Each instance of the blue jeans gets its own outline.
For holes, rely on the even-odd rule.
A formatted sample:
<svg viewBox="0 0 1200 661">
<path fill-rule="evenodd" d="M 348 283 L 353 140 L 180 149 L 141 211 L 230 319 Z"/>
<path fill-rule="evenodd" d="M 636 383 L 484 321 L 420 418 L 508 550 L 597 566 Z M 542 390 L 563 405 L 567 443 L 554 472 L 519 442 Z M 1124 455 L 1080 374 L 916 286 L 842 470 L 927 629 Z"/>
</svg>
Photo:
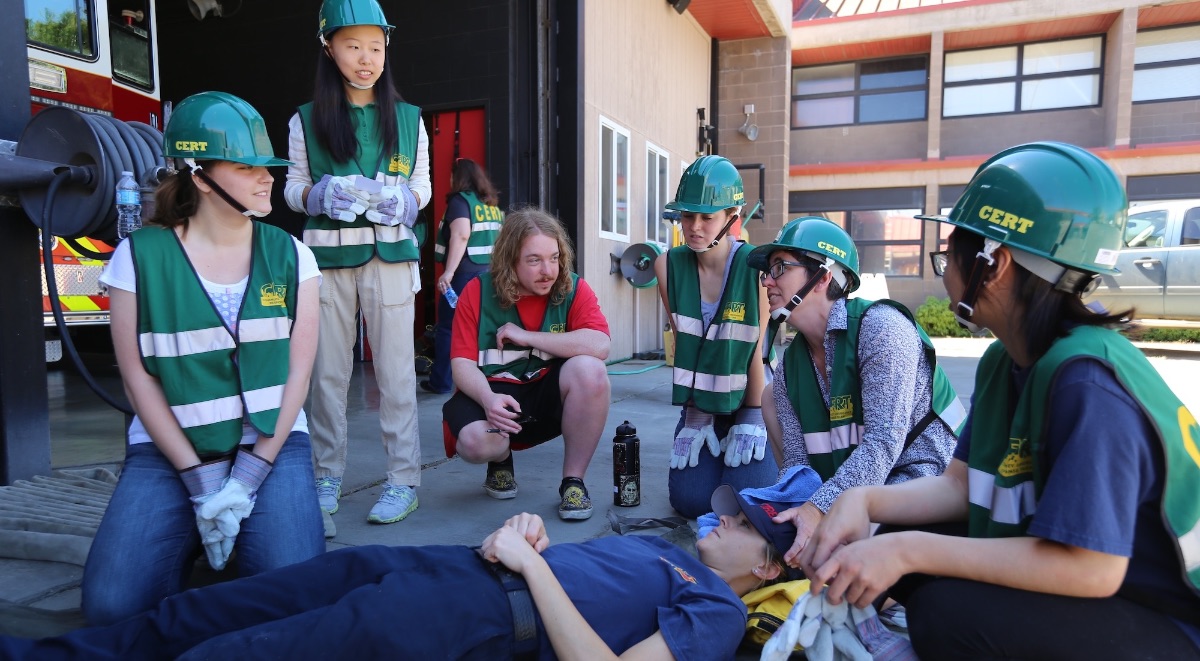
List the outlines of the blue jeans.
<svg viewBox="0 0 1200 661">
<path fill-rule="evenodd" d="M 193 509 L 187 490 L 174 468 L 153 443 L 129 445 L 120 479 L 92 544 L 84 570 L 82 585 L 82 606 L 85 617 L 94 625 L 110 624 L 155 606 L 163 599 L 185 589 L 190 570 L 202 550 Z M 243 522 L 235 545 L 239 574 L 245 577 L 312 558 L 325 551 L 322 522 L 316 495 L 308 433 L 294 431 L 281 447 L 272 470 L 258 491 L 253 513 Z"/>
<path fill-rule="evenodd" d="M 454 388 L 450 363 L 452 330 L 455 308 L 451 308 L 443 295 L 438 294 L 437 322 L 435 328 L 435 359 L 431 369 L 429 381 L 432 389 L 439 392 L 448 392 Z M 467 283 L 485 271 L 468 271 L 464 273 L 460 268 L 452 278 L 451 285 L 456 294 L 461 294 Z M 463 260 L 468 260 L 464 253 Z"/>
<path fill-rule="evenodd" d="M 306 561 L 252 577 L 187 591 L 161 601 L 155 608 L 107 627 L 84 628 L 54 639 L 28 640 L 0 636 L 0 658 L 45 661 L 73 660 L 216 659 L 494 659 L 511 658 L 514 641 L 512 612 L 504 588 L 473 550 L 460 546 L 393 547 L 363 546 L 332 551 Z"/>
<path fill-rule="evenodd" d="M 778 468 L 772 451 L 768 446 L 764 459 L 734 468 L 725 465 L 723 456 L 714 457 L 707 449 L 701 448 L 697 466 L 669 470 L 668 487 L 670 503 L 675 510 L 684 516 L 693 519 L 712 511 L 711 498 L 713 491 L 722 484 L 729 484 L 738 491 L 744 488 L 771 486 L 778 478 Z M 719 439 L 723 439 L 734 423 L 734 415 L 715 415 L 714 420 L 714 429 Z M 676 437 L 683 427 L 685 410 L 681 410 L 680 418 L 675 431 Z"/>
</svg>

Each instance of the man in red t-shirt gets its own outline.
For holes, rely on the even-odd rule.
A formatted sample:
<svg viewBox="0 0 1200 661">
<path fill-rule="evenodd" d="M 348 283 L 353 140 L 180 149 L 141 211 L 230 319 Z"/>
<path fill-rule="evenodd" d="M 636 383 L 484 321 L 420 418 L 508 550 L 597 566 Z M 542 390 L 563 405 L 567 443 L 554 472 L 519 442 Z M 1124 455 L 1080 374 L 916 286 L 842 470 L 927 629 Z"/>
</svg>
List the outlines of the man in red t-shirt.
<svg viewBox="0 0 1200 661">
<path fill-rule="evenodd" d="M 605 365 L 610 349 L 609 327 L 592 289 L 572 272 L 573 252 L 564 229 L 557 219 L 533 207 L 507 214 L 493 249 L 491 271 L 471 281 L 460 294 L 453 326 L 450 365 L 457 391 L 442 409 L 448 454 L 455 451 L 468 463 L 489 463 L 483 489 L 497 499 L 514 498 L 517 492 L 512 453 L 563 436 L 564 453 L 559 516 L 570 521 L 590 518 L 593 508 L 583 479 L 606 423 L 610 400 L 610 386 Z M 563 429 L 562 419 L 571 419 L 569 429 Z"/>
</svg>

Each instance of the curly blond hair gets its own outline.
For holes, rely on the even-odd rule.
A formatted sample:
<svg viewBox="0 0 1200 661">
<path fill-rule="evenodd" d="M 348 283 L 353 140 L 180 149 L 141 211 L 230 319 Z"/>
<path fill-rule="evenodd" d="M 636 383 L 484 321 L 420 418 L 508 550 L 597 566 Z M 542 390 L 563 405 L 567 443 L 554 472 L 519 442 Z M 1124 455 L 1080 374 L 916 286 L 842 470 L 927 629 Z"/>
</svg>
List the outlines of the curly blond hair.
<svg viewBox="0 0 1200 661">
<path fill-rule="evenodd" d="M 530 236 L 543 235 L 554 239 L 558 245 L 559 259 L 559 273 L 549 295 L 552 304 L 561 304 L 571 291 L 574 253 L 570 240 L 565 229 L 557 218 L 536 207 L 528 206 L 507 213 L 493 248 L 491 260 L 491 272 L 497 300 L 502 308 L 510 308 L 520 296 L 516 267 L 521 257 L 521 250 L 525 240 Z"/>
</svg>

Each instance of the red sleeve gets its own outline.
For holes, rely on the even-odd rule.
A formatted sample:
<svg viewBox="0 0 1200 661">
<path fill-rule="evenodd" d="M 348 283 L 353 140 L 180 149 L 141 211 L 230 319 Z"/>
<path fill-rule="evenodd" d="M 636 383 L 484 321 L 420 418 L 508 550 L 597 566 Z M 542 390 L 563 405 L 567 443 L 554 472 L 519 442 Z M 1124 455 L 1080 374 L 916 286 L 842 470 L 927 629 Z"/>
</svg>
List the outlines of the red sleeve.
<svg viewBox="0 0 1200 661">
<path fill-rule="evenodd" d="M 607 321 L 599 305 L 598 300 L 593 290 L 581 277 L 577 283 L 577 289 L 572 306 L 568 313 L 567 328 L 568 332 L 581 329 L 590 329 L 597 330 L 611 336 Z"/>
<path fill-rule="evenodd" d="M 480 278 L 472 278 L 459 294 L 459 299 L 456 307 L 452 329 L 451 358 L 466 358 L 477 364 L 479 357 L 478 332 L 481 301 L 480 296 Z"/>
</svg>

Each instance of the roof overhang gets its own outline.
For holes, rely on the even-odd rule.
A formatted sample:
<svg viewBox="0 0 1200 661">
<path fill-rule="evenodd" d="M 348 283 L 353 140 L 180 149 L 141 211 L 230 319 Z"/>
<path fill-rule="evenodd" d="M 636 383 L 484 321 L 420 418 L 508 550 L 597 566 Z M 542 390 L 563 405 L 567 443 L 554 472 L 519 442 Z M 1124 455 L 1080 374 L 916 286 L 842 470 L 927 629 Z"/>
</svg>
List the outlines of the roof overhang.
<svg viewBox="0 0 1200 661">
<path fill-rule="evenodd" d="M 692 0 L 686 10 L 708 35 L 717 41 L 767 37 L 787 37 L 792 29 L 791 14 L 791 0 Z"/>
</svg>

